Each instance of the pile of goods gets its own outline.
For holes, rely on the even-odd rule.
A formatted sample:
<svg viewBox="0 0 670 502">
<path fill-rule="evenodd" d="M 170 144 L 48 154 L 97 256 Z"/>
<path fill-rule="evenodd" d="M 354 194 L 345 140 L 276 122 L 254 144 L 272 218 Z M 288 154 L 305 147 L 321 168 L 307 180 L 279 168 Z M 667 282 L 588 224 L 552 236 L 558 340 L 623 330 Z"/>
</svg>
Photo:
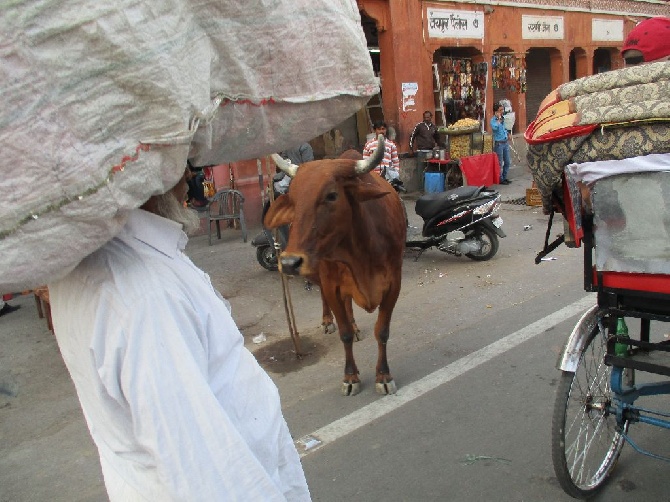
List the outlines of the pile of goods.
<svg viewBox="0 0 670 502">
<path fill-rule="evenodd" d="M 576 80 L 562 85 L 547 96 L 540 106 L 538 115 L 525 132 L 528 149 L 527 159 L 537 187 L 540 192 L 544 209 L 548 212 L 553 207 L 552 196 L 563 200 L 562 176 L 567 165 L 589 162 L 613 160 L 670 152 L 670 62 L 659 62 L 604 73 Z"/>
<path fill-rule="evenodd" d="M 446 128 L 446 134 L 461 134 L 473 132 L 480 130 L 481 126 L 480 121 L 475 119 L 469 118 L 463 118 L 454 123 Z"/>
<path fill-rule="evenodd" d="M 449 157 L 452 159 L 458 159 L 472 155 L 473 145 L 473 139 L 471 134 L 481 130 L 481 124 L 479 120 L 468 118 L 463 118 L 444 129 L 444 132 L 449 135 Z"/>
<path fill-rule="evenodd" d="M 267 155 L 315 137 L 354 114 L 378 92 L 378 81 L 374 75 L 358 11 L 350 3 L 325 0 L 226 1 L 206 0 L 176 0 L 165 3 L 136 0 L 101 2 L 90 0 L 26 0 L 22 2 L 4 2 L 1 10 L 0 93 L 3 98 L 0 116 L 4 172 L 0 210 L 0 292 L 20 291 L 61 277 L 120 231 L 131 212 L 153 195 L 166 192 L 182 177 L 189 159 L 193 166 L 206 166 Z M 309 59 L 311 65 L 295 73 L 296 64 Z M 328 51 L 312 51 L 313 46 L 329 47 Z"/>
<path fill-rule="evenodd" d="M 450 137 L 449 146 L 449 159 L 458 159 L 472 155 L 472 139 L 470 135 L 456 135 Z"/>
</svg>

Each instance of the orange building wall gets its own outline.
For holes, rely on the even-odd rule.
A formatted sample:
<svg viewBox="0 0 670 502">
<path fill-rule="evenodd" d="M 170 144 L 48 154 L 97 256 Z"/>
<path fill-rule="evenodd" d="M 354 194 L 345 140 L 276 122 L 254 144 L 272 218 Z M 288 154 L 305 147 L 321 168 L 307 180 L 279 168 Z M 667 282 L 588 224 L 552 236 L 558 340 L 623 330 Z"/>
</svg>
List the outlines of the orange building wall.
<svg viewBox="0 0 670 502">
<path fill-rule="evenodd" d="M 424 2 L 413 0 L 358 0 L 358 7 L 377 22 L 381 69 L 382 104 L 385 120 L 397 129 L 397 145 L 402 153 L 409 150 L 409 136 L 415 124 L 421 121 L 423 110 L 434 110 L 432 66 L 434 52 L 442 47 L 472 47 L 481 53 L 480 59 L 490 63 L 494 51 L 501 49 L 522 54 L 531 48 L 547 48 L 550 55 L 547 67 L 553 88 L 570 80 L 570 52 L 575 48 L 577 77 L 589 75 L 593 73 L 593 55 L 596 49 L 606 48 L 611 52 L 612 69 L 623 67 L 619 52 L 621 42 L 592 42 L 591 37 L 591 19 L 624 19 L 624 37 L 634 27 L 636 19 L 631 16 L 564 10 L 560 6 L 571 2 L 583 9 L 586 4 L 577 0 L 548 0 L 537 3 L 537 8 L 521 7 L 481 3 L 477 4 L 444 1 Z M 429 38 L 427 24 L 427 8 L 484 12 L 484 39 Z M 522 39 L 522 15 L 545 16 L 562 16 L 564 20 L 564 40 Z M 527 117 L 525 93 L 508 92 L 508 96 L 516 113 L 517 129 L 522 132 L 533 117 Z M 405 82 L 418 82 L 415 110 L 403 112 L 401 85 Z M 615 12 L 624 12 L 628 9 L 664 9 L 662 5 L 654 5 L 622 0 L 609 0 L 605 4 Z M 493 89 L 489 80 L 486 97 L 487 117 L 491 117 L 493 101 Z M 640 15 L 637 20 L 662 12 Z"/>
<path fill-rule="evenodd" d="M 591 18 L 621 20 L 622 16 L 565 11 L 559 8 L 548 10 L 486 4 L 409 0 L 358 0 L 358 7 L 377 22 L 380 52 L 382 98 L 385 121 L 396 129 L 400 152 L 408 151 L 409 136 L 416 123 L 421 122 L 423 110 L 434 110 L 432 64 L 435 51 L 443 47 L 472 47 L 482 54 L 472 59 L 490 62 L 494 51 L 501 48 L 518 53 L 526 52 L 530 48 L 544 47 L 551 49 L 547 71 L 551 71 L 551 85 L 555 87 L 569 80 L 569 56 L 572 49 L 577 48 L 577 77 L 592 74 L 594 50 L 607 47 L 612 51 L 613 69 L 622 66 L 616 43 L 590 42 Z M 234 186 L 245 195 L 245 217 L 250 228 L 260 224 L 263 203 L 256 159 L 219 165 L 214 168 L 215 188 L 231 187 L 230 174 L 232 170 Z M 456 10 L 485 10 L 484 40 L 438 38 L 429 38 L 426 23 L 426 11 L 428 7 Z M 523 14 L 549 16 L 554 15 L 564 16 L 565 40 L 522 40 L 521 35 L 521 18 Z M 533 117 L 526 117 L 526 95 L 518 93 L 506 93 L 516 113 L 517 129 L 522 132 Z M 403 112 L 401 85 L 410 82 L 419 83 L 414 110 Z M 635 18 L 624 16 L 624 36 L 635 26 Z M 489 82 L 487 93 L 487 117 L 493 104 L 493 90 Z M 537 0 L 540 6 L 580 0 Z M 263 159 L 263 188 L 268 186 L 267 159 Z M 613 4 L 631 4 L 631 0 L 608 0 L 614 10 L 624 11 Z"/>
<path fill-rule="evenodd" d="M 259 226 L 261 222 L 262 208 L 263 202 L 261 194 L 261 187 L 259 181 L 257 159 L 252 159 L 213 166 L 213 172 L 215 185 L 216 189 L 229 188 L 234 188 L 240 191 L 245 196 L 244 206 L 245 220 L 248 227 L 254 227 Z M 261 160 L 261 168 L 263 175 L 263 191 L 268 185 L 268 167 L 273 175 L 275 171 L 275 167 L 271 160 L 265 158 Z"/>
</svg>

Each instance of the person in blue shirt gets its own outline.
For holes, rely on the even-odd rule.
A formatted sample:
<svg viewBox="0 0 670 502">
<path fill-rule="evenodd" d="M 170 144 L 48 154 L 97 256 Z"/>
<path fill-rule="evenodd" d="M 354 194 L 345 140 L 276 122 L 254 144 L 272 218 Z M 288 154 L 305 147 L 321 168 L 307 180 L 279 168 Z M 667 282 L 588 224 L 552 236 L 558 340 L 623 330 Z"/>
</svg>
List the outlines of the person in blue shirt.
<svg viewBox="0 0 670 502">
<path fill-rule="evenodd" d="M 504 122 L 503 113 L 504 109 L 503 105 L 497 103 L 494 107 L 494 115 L 491 119 L 490 123 L 493 134 L 493 139 L 494 143 L 493 150 L 498 156 L 501 171 L 500 180 L 500 184 L 509 185 L 508 172 L 511 164 L 510 151 L 510 147 L 508 143 L 508 133 L 505 127 Z"/>
</svg>

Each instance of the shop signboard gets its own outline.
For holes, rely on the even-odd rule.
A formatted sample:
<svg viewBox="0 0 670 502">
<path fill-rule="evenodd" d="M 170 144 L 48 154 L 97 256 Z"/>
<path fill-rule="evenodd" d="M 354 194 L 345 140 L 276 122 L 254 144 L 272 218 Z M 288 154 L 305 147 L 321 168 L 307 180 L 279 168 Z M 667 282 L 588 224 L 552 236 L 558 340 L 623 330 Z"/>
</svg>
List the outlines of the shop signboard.
<svg viewBox="0 0 670 502">
<path fill-rule="evenodd" d="M 623 20 L 619 19 L 617 20 L 595 19 L 592 19 L 592 41 L 622 42 L 624 39 L 624 33 Z"/>
<path fill-rule="evenodd" d="M 483 11 L 450 10 L 429 8 L 427 9 L 428 29 L 428 34 L 430 38 L 463 38 L 484 39 L 484 15 Z"/>
<path fill-rule="evenodd" d="M 522 15 L 522 39 L 556 39 L 560 40 L 564 39 L 564 20 L 562 16 L 548 16 Z"/>
</svg>

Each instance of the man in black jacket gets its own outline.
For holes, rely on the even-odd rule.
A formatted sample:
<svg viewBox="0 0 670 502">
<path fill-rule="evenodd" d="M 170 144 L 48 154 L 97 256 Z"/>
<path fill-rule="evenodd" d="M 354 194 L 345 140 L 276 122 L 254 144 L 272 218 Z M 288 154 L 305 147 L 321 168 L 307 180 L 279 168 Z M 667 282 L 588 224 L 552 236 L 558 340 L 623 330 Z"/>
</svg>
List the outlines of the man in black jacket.
<svg viewBox="0 0 670 502">
<path fill-rule="evenodd" d="M 426 110 L 423 114 L 423 121 L 418 123 L 415 127 L 410 137 L 409 146 L 411 151 L 426 150 L 431 150 L 439 145 L 439 134 L 436 126 L 432 122 L 432 113 Z"/>
</svg>

